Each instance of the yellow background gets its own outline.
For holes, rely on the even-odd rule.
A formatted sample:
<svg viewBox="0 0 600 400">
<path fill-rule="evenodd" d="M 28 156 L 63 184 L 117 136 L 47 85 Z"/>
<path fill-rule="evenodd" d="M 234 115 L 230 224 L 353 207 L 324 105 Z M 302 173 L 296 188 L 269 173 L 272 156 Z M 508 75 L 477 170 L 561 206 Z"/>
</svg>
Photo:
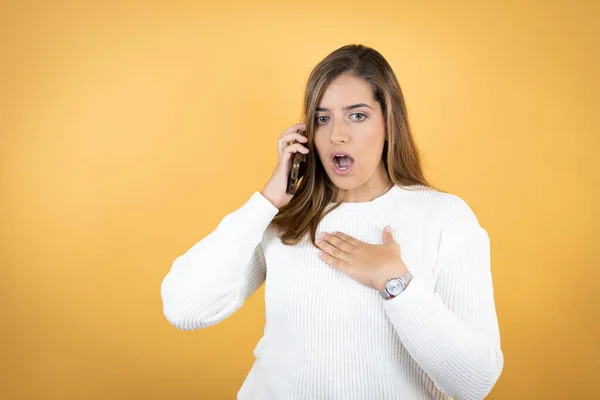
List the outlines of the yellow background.
<svg viewBox="0 0 600 400">
<path fill-rule="evenodd" d="M 169 325 L 162 314 L 159 285 L 174 259 L 211 231 L 224 215 L 236 209 L 266 183 L 277 159 L 276 139 L 285 128 L 299 121 L 304 85 L 311 69 L 332 50 L 352 42 L 374 47 L 389 60 L 403 87 L 416 137 L 425 157 L 426 173 L 433 183 L 467 200 L 491 236 L 493 272 L 506 368 L 489 399 L 599 399 L 599 224 L 598 192 L 600 177 L 596 154 L 599 148 L 599 2 L 427 2 L 405 1 L 250 2 L 240 1 L 208 3 L 146 2 L 2 2 L 0 12 L 0 102 L 1 284 L 0 398 L 15 399 L 233 399 L 253 361 L 252 349 L 262 334 L 264 315 L 262 287 L 238 312 L 219 325 L 202 331 L 182 332 Z"/>
</svg>

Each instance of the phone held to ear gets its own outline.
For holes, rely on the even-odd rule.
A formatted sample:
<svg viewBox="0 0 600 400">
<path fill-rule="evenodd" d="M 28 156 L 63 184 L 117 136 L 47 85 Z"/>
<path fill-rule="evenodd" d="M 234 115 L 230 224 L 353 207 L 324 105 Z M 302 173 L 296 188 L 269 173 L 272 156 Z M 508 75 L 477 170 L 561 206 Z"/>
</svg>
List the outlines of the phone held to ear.
<svg viewBox="0 0 600 400">
<path fill-rule="evenodd" d="M 292 156 L 291 163 L 292 163 L 290 173 L 288 180 L 288 184 L 286 192 L 289 194 L 294 195 L 296 191 L 298 179 L 299 179 L 299 170 L 302 162 L 306 162 L 306 154 L 298 152 Z M 295 140 L 291 144 L 298 142 Z M 300 132 L 299 128 L 296 132 Z"/>
<path fill-rule="evenodd" d="M 288 181 L 287 193 L 293 195 L 295 194 L 298 180 L 299 170 L 302 162 L 306 161 L 306 154 L 300 153 L 299 152 L 294 154 L 292 158 L 292 162 L 290 174 Z"/>
</svg>

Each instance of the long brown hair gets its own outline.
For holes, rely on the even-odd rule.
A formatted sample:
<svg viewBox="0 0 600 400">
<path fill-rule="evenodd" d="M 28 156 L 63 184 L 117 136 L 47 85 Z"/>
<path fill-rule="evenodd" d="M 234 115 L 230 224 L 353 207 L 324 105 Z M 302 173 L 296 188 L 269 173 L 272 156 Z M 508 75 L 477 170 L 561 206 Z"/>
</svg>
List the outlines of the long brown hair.
<svg viewBox="0 0 600 400">
<path fill-rule="evenodd" d="M 409 125 L 404 98 L 397 79 L 390 65 L 380 53 L 373 49 L 359 44 L 349 44 L 334 51 L 324 58 L 312 71 L 307 81 L 303 106 L 303 119 L 306 123 L 306 133 L 309 152 L 305 163 L 301 164 L 299 175 L 300 180 L 295 195 L 288 204 L 282 206 L 272 222 L 273 226 L 279 229 L 281 242 L 289 245 L 296 244 L 309 232 L 314 245 L 317 227 L 322 218 L 343 203 L 344 198 L 327 211 L 326 207 L 338 197 L 338 189 L 328 176 L 316 152 L 313 139 L 316 109 L 325 90 L 334 79 L 344 73 L 348 73 L 367 82 L 373 87 L 375 100 L 379 102 L 383 111 L 387 139 L 384 145 L 382 156 L 386 170 L 392 182 L 400 186 L 422 185 L 432 188 L 423 174 L 420 156 Z"/>
</svg>

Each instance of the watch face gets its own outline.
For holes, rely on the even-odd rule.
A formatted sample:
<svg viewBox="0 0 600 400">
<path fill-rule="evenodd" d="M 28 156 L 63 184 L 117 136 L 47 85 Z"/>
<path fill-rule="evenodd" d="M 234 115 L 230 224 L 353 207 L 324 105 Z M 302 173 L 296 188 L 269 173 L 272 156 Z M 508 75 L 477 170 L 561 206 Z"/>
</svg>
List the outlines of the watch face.
<svg viewBox="0 0 600 400">
<path fill-rule="evenodd" d="M 395 296 L 401 293 L 403 289 L 403 287 L 402 282 L 398 279 L 392 279 L 387 283 L 386 288 L 390 295 Z"/>
</svg>

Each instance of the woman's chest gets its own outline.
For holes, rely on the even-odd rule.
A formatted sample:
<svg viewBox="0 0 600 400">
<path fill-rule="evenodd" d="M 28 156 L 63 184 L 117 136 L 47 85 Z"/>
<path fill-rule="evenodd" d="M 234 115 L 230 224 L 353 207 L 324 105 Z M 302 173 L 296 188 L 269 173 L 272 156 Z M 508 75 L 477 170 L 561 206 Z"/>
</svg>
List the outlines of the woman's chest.
<svg viewBox="0 0 600 400">
<path fill-rule="evenodd" d="M 319 323 L 333 319 L 346 320 L 362 316 L 371 316 L 374 324 L 380 320 L 383 312 L 381 305 L 382 298 L 377 291 L 358 282 L 343 272 L 329 265 L 318 257 L 319 249 L 306 237 L 294 245 L 284 245 L 274 231 L 267 230 L 263 246 L 266 268 L 265 300 L 267 307 L 267 313 L 276 318 L 294 315 L 298 323 Z M 338 231 L 350 236 L 364 244 L 383 245 L 383 228 L 388 224 L 394 227 L 394 239 L 400 248 L 401 258 L 413 274 L 430 273 L 435 259 L 431 257 L 431 243 L 428 244 L 427 235 L 411 229 L 410 221 L 381 221 L 357 217 L 342 219 L 323 219 L 317 230 L 317 234 L 324 232 L 331 233 Z M 304 315 L 307 320 L 302 321 Z"/>
</svg>

